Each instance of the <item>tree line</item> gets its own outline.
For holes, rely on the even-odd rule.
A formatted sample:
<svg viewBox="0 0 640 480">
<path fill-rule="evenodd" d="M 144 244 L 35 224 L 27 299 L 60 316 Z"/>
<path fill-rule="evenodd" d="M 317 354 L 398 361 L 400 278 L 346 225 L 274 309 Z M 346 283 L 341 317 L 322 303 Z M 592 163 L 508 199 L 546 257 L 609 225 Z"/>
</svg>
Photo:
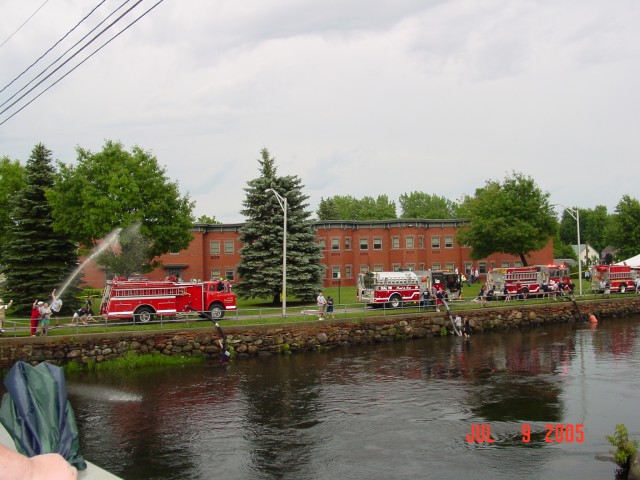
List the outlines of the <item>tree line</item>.
<svg viewBox="0 0 640 480">
<path fill-rule="evenodd" d="M 4 228 L 0 230 L 0 271 L 6 279 L 1 291 L 26 311 L 34 299 L 44 297 L 63 282 L 77 266 L 79 258 L 90 254 L 114 229 L 121 229 L 116 247 L 108 249 L 98 260 L 109 272 L 124 276 L 146 272 L 156 267 L 155 259 L 162 254 L 187 248 L 192 239 L 192 223 L 217 223 L 214 216 L 193 217 L 194 201 L 180 193 L 178 183 L 169 179 L 153 154 L 135 145 L 129 152 L 121 143 L 107 140 L 99 152 L 78 147 L 74 163 L 53 162 L 52 153 L 42 144 L 36 145 L 24 165 L 6 157 L 0 158 L 0 215 Z M 313 299 L 322 284 L 322 253 L 315 237 L 314 219 L 302 181 L 298 176 L 279 176 L 274 158 L 263 148 L 258 159 L 258 176 L 247 182 L 241 212 L 246 219 L 240 233 L 242 244 L 237 271 L 241 279 L 234 287 L 241 298 L 272 298 L 274 303 L 280 303 L 282 294 L 282 253 L 284 229 L 284 209 L 279 198 L 287 198 L 287 293 L 304 300 Z M 543 192 L 531 177 L 514 172 L 501 180 L 488 180 L 474 192 L 457 201 L 422 192 L 410 192 L 399 197 L 400 218 L 423 219 L 465 219 L 469 223 L 457 233 L 457 242 L 470 246 L 472 259 L 481 259 L 497 252 L 517 255 L 526 266 L 528 253 L 543 247 L 551 236 L 555 237 L 556 257 L 576 257 L 570 245 L 576 242 L 576 221 L 565 211 L 558 220 L 548 192 Z M 640 252 L 640 202 L 625 194 L 611 215 L 603 205 L 592 209 L 579 209 L 581 238 L 599 251 L 609 244 L 617 249 L 619 257 L 626 258 Z M 316 212 L 318 220 L 384 220 L 397 218 L 396 205 L 387 195 L 357 199 L 351 196 L 337 195 L 321 200 Z M 66 305 L 73 305 L 78 278 L 67 291 Z"/>
</svg>

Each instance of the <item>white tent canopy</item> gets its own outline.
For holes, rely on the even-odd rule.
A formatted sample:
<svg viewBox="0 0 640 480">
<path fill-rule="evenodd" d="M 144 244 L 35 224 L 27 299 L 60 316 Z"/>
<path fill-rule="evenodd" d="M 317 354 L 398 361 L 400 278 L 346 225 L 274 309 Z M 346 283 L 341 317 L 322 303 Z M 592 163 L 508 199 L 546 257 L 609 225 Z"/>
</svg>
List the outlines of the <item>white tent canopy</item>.
<svg viewBox="0 0 640 480">
<path fill-rule="evenodd" d="M 633 267 L 639 267 L 640 269 L 640 254 L 620 262 L 616 263 L 616 265 L 627 265 Z"/>
</svg>

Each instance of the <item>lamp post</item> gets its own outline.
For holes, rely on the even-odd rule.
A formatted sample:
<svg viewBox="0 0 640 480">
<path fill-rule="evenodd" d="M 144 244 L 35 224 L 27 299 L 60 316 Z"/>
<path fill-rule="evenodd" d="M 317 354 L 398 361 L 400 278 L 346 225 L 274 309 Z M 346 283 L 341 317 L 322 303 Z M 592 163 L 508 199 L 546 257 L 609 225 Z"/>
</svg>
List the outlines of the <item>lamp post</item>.
<svg viewBox="0 0 640 480">
<path fill-rule="evenodd" d="M 340 295 L 341 289 L 341 272 L 339 272 L 337 273 L 338 285 L 339 290 L 338 293 L 338 305 L 342 304 L 341 303 L 341 299 Z"/>
<path fill-rule="evenodd" d="M 282 209 L 284 214 L 283 229 L 283 255 L 282 278 L 282 316 L 286 318 L 286 297 L 287 293 L 286 288 L 286 281 L 287 277 L 286 268 L 286 260 L 287 248 L 286 244 L 287 238 L 287 198 L 280 195 L 275 190 L 270 188 L 264 192 L 272 192 L 275 196 L 279 204 Z"/>
<path fill-rule="evenodd" d="M 579 285 L 579 293 L 582 297 L 582 279 L 581 256 L 581 248 L 580 231 L 579 208 L 572 209 L 561 204 L 556 204 L 563 208 L 577 223 L 577 231 L 578 253 L 578 263 Z"/>
</svg>

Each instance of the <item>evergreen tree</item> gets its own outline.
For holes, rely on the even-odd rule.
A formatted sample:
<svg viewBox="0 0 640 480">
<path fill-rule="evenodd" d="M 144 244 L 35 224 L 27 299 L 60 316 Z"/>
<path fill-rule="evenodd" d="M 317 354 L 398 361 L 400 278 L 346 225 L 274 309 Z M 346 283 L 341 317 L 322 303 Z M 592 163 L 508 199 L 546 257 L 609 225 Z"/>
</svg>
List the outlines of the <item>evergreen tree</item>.
<svg viewBox="0 0 640 480">
<path fill-rule="evenodd" d="M 274 193 L 266 190 L 272 189 L 287 200 L 287 294 L 305 300 L 310 300 L 316 297 L 318 289 L 322 286 L 322 274 L 324 270 L 320 263 L 323 256 L 317 241 L 315 228 L 309 218 L 311 214 L 308 210 L 308 196 L 303 195 L 301 181 L 297 176 L 278 177 L 276 173 L 276 166 L 267 149 L 263 149 L 259 160 L 261 176 L 248 182 L 242 213 L 247 219 L 239 234 L 244 246 L 239 251 L 241 259 L 237 269 L 241 281 L 233 288 L 241 298 L 267 298 L 272 296 L 274 305 L 280 303 L 280 295 L 282 291 L 282 266 L 284 213 Z"/>
<path fill-rule="evenodd" d="M 75 269 L 78 261 L 77 247 L 66 238 L 53 230 L 52 210 L 46 198 L 46 191 L 53 187 L 55 172 L 51 159 L 51 151 L 41 144 L 37 144 L 25 166 L 25 186 L 17 192 L 11 204 L 10 222 L 7 226 L 8 238 L 4 247 L 4 263 L 3 272 L 6 277 L 5 299 L 13 299 L 18 314 L 28 314 L 35 299 L 50 302 L 52 290 L 62 286 L 67 278 Z M 77 278 L 62 294 L 64 308 L 75 305 L 74 297 L 77 293 Z"/>
</svg>

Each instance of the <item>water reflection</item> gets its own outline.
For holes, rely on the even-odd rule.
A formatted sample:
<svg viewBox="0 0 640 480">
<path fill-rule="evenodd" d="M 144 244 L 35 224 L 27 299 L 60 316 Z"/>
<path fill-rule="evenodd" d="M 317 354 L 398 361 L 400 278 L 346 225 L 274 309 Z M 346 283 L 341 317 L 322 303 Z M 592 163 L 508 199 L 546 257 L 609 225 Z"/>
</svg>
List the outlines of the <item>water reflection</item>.
<svg viewBox="0 0 640 480">
<path fill-rule="evenodd" d="M 228 479 L 439 478 L 479 478 L 478 473 L 493 479 L 532 478 L 613 478 L 614 465 L 596 461 L 595 455 L 609 452 L 604 435 L 612 433 L 616 423 L 626 423 L 633 435 L 640 434 L 635 407 L 640 399 L 640 380 L 638 376 L 638 317 L 600 322 L 594 331 L 587 325 L 561 325 L 527 331 L 475 335 L 470 340 L 447 338 L 369 346 L 305 355 L 240 361 L 227 368 L 216 365 L 190 366 L 123 376 L 84 374 L 68 379 L 70 394 L 79 422 L 84 457 L 127 479 Z M 575 425 L 585 424 L 585 442 L 545 442 L 547 424 Z M 470 444 L 464 439 L 473 424 L 490 424 L 493 444 Z M 522 442 L 524 424 L 532 429 L 531 442 Z"/>
</svg>

